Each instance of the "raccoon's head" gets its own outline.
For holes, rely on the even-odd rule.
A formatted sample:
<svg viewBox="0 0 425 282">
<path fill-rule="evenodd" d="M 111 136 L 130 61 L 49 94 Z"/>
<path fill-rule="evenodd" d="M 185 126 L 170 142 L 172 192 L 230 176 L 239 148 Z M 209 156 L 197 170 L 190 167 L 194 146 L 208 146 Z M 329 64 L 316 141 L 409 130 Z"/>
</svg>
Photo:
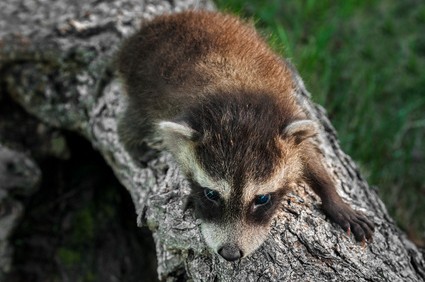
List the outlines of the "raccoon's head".
<svg viewBox="0 0 425 282">
<path fill-rule="evenodd" d="M 282 125 L 283 116 L 276 117 L 276 112 L 268 105 L 267 109 L 272 111 L 265 113 L 254 105 L 243 105 L 242 113 L 239 106 L 228 103 L 220 109 L 216 107 L 206 107 L 194 112 L 192 116 L 197 118 L 189 118 L 183 121 L 165 121 L 158 123 L 167 147 L 171 151 L 192 184 L 192 191 L 189 199 L 195 211 L 195 215 L 202 220 L 201 229 L 204 239 L 209 247 L 228 261 L 234 261 L 250 254 L 262 244 L 267 237 L 273 217 L 281 205 L 281 200 L 291 184 L 299 179 L 302 170 L 301 153 L 303 141 L 316 133 L 315 124 L 309 120 L 288 120 Z"/>
</svg>

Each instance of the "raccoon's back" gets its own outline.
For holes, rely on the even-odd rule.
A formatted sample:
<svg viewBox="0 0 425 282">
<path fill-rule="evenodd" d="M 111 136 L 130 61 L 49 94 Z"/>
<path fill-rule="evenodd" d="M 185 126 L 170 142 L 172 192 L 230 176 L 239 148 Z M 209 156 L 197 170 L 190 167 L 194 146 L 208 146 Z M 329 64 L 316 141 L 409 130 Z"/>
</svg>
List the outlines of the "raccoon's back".
<svg viewBox="0 0 425 282">
<path fill-rule="evenodd" d="M 291 99 L 292 81 L 290 72 L 278 56 L 273 53 L 251 25 L 242 22 L 235 17 L 214 12 L 200 11 L 190 11 L 182 13 L 162 16 L 142 26 L 141 30 L 126 41 L 120 51 L 117 58 L 117 67 L 127 86 L 127 91 L 131 99 L 137 100 L 144 111 L 153 118 L 171 118 L 185 110 L 185 108 L 215 93 L 228 93 L 244 91 L 275 94 L 280 99 Z"/>
</svg>

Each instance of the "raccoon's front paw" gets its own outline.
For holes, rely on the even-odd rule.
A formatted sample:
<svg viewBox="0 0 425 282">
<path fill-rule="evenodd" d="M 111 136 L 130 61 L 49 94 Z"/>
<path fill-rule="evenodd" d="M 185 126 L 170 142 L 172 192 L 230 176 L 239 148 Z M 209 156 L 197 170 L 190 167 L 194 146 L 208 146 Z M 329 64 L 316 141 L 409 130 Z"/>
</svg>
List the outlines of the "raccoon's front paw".
<svg viewBox="0 0 425 282">
<path fill-rule="evenodd" d="M 158 150 L 151 148 L 146 144 L 142 143 L 137 145 L 131 146 L 126 146 L 125 148 L 131 157 L 132 159 L 138 166 L 143 168 L 147 166 L 147 163 L 153 159 L 158 156 L 159 152 Z"/>
<path fill-rule="evenodd" d="M 357 241 L 364 243 L 366 242 L 366 239 L 371 242 L 374 229 L 374 225 L 363 213 L 355 211 L 348 205 L 344 203 L 333 203 L 331 204 L 324 204 L 323 207 L 326 215 L 330 217 L 332 221 L 336 223 L 342 227 L 347 233 L 349 236 L 352 232 Z"/>
</svg>

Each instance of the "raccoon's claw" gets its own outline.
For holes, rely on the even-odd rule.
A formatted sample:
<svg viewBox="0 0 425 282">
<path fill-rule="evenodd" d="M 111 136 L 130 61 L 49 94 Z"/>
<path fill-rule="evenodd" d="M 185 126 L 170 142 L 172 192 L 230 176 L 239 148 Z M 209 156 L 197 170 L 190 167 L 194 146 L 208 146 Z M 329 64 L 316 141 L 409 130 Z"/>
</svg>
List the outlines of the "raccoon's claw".
<svg viewBox="0 0 425 282">
<path fill-rule="evenodd" d="M 347 233 L 347 235 L 353 234 L 357 242 L 362 242 L 364 246 L 367 239 L 368 242 L 373 242 L 372 237 L 374 230 L 374 224 L 364 215 L 360 212 L 355 211 L 350 207 L 344 203 L 334 204 L 330 205 L 324 205 L 325 212 L 331 219 L 333 221 L 342 227 Z"/>
</svg>

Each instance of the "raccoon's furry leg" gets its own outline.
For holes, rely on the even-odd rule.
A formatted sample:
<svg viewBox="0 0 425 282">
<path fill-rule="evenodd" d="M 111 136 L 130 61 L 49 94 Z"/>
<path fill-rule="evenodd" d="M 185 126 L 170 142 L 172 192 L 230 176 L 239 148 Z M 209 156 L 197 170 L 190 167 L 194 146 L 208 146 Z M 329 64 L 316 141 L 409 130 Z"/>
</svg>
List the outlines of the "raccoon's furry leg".
<svg viewBox="0 0 425 282">
<path fill-rule="evenodd" d="M 153 158 L 158 153 L 159 147 L 157 151 L 153 143 L 150 122 L 140 114 L 140 110 L 130 104 L 129 103 L 126 110 L 120 118 L 118 124 L 118 135 L 125 148 L 135 162 L 142 165 Z"/>
<path fill-rule="evenodd" d="M 364 243 L 367 240 L 371 241 L 374 230 L 374 225 L 363 213 L 353 210 L 348 204 L 347 205 L 337 193 L 334 184 L 326 170 L 321 163 L 319 153 L 310 151 L 313 155 L 305 162 L 304 175 L 305 180 L 309 185 L 322 200 L 322 206 L 325 213 L 331 220 L 339 225 L 349 234 L 352 232 L 356 240 Z"/>
</svg>

